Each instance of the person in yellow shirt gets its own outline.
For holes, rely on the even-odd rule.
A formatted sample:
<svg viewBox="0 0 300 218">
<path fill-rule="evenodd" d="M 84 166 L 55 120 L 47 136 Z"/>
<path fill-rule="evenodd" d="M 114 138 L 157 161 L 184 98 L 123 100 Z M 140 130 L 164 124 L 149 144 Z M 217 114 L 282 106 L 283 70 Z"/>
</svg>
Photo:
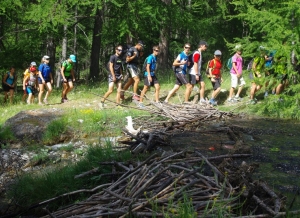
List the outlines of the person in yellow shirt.
<svg viewBox="0 0 300 218">
<path fill-rule="evenodd" d="M 30 74 L 30 68 L 35 67 L 36 69 L 37 65 L 36 62 L 32 61 L 34 62 L 31 62 L 30 66 L 24 71 L 23 76 L 24 76 L 23 79 L 23 83 L 24 85 L 24 82 L 25 78 L 29 76 Z M 26 85 L 25 83 L 25 87 L 23 86 L 23 93 L 22 102 L 25 102 L 26 99 L 28 94 L 26 90 L 27 83 Z"/>
</svg>

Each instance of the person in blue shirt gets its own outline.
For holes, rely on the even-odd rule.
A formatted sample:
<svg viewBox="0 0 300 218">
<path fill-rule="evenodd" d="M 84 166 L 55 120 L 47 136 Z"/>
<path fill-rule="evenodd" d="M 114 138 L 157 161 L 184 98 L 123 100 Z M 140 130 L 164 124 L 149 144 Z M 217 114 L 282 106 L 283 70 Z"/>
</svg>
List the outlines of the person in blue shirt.
<svg viewBox="0 0 300 218">
<path fill-rule="evenodd" d="M 48 104 L 48 98 L 50 94 L 52 91 L 52 87 L 53 79 L 50 66 L 49 65 L 50 56 L 45 55 L 42 59 L 41 63 L 38 69 L 39 78 L 38 76 L 39 92 L 38 97 L 39 105 L 43 105 L 43 103 Z M 47 91 L 44 99 L 43 101 L 42 103 L 42 97 L 44 90 L 45 86 L 47 87 Z"/>
<path fill-rule="evenodd" d="M 153 53 L 147 57 L 146 71 L 144 73 L 144 87 L 141 93 L 139 106 L 142 107 L 144 107 L 143 102 L 142 104 L 144 96 L 148 90 L 150 86 L 154 86 L 155 88 L 155 100 L 158 104 L 159 100 L 159 95 L 160 87 L 159 82 L 155 74 L 157 58 L 157 56 L 159 53 L 159 46 L 153 46 Z"/>
<path fill-rule="evenodd" d="M 6 102 L 9 96 L 10 101 L 11 105 L 13 101 L 14 91 L 16 84 L 17 79 L 15 73 L 15 67 L 12 66 L 9 71 L 4 75 L 2 83 L 2 87 L 4 91 L 4 102 Z"/>
<path fill-rule="evenodd" d="M 184 51 L 181 52 L 174 61 L 173 64 L 174 69 L 175 67 L 175 72 L 176 80 L 174 88 L 170 91 L 168 95 L 164 101 L 166 103 L 168 103 L 170 97 L 172 96 L 179 90 L 180 86 L 185 85 L 186 87 L 186 89 L 190 89 L 191 85 L 188 81 L 186 77 L 187 71 L 188 58 L 188 54 L 190 50 L 191 46 L 189 43 L 185 43 L 184 47 Z M 188 102 L 188 92 L 186 92 L 185 95 L 185 102 Z"/>
</svg>

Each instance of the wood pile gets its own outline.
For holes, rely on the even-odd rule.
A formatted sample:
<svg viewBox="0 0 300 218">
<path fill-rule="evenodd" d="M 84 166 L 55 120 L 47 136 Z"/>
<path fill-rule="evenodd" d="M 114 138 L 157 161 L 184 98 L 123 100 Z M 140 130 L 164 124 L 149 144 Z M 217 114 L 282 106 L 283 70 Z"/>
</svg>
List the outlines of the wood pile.
<svg viewBox="0 0 300 218">
<path fill-rule="evenodd" d="M 111 165 L 112 169 L 111 178 L 116 180 L 93 189 L 93 191 L 100 190 L 84 201 L 76 203 L 52 213 L 48 210 L 48 215 L 43 217 L 54 217 L 58 218 L 69 217 L 178 217 L 214 217 L 218 214 L 222 214 L 222 217 L 279 217 L 285 214 L 282 199 L 268 187 L 265 183 L 251 180 L 251 176 L 257 166 L 255 165 L 248 165 L 244 162 L 237 164 L 236 158 L 245 158 L 250 154 L 243 154 L 225 155 L 207 158 L 198 151 L 191 152 L 185 151 L 175 153 L 165 153 L 160 156 L 156 153 L 152 155 L 141 163 L 132 163 L 111 162 L 99 163 L 102 165 Z"/>
</svg>

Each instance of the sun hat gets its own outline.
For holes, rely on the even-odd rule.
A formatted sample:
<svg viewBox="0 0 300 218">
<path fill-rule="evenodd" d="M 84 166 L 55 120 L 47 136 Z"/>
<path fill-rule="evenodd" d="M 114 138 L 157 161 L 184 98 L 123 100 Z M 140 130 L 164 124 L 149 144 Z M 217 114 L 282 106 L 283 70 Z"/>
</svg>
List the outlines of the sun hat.
<svg viewBox="0 0 300 218">
<path fill-rule="evenodd" d="M 72 62 L 76 63 L 76 56 L 72 54 L 72 56 L 71 54 L 69 58 L 73 61 Z"/>
<path fill-rule="evenodd" d="M 36 62 L 33 61 L 33 63 L 32 61 L 30 65 L 33 66 L 37 66 Z"/>
<path fill-rule="evenodd" d="M 214 53 L 214 55 L 222 55 L 221 51 L 220 50 L 216 50 Z"/>
</svg>

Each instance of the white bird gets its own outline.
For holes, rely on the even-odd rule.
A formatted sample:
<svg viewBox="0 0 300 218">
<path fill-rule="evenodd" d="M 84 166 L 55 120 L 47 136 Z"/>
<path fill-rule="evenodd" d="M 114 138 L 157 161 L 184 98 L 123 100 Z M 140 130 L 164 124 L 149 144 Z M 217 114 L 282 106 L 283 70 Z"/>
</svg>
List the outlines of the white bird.
<svg viewBox="0 0 300 218">
<path fill-rule="evenodd" d="M 127 121 L 127 125 L 125 127 L 129 132 L 130 133 L 134 135 L 137 135 L 140 131 L 141 127 L 139 127 L 136 131 L 133 127 L 132 117 L 130 116 L 128 116 L 126 117 Z"/>
</svg>

